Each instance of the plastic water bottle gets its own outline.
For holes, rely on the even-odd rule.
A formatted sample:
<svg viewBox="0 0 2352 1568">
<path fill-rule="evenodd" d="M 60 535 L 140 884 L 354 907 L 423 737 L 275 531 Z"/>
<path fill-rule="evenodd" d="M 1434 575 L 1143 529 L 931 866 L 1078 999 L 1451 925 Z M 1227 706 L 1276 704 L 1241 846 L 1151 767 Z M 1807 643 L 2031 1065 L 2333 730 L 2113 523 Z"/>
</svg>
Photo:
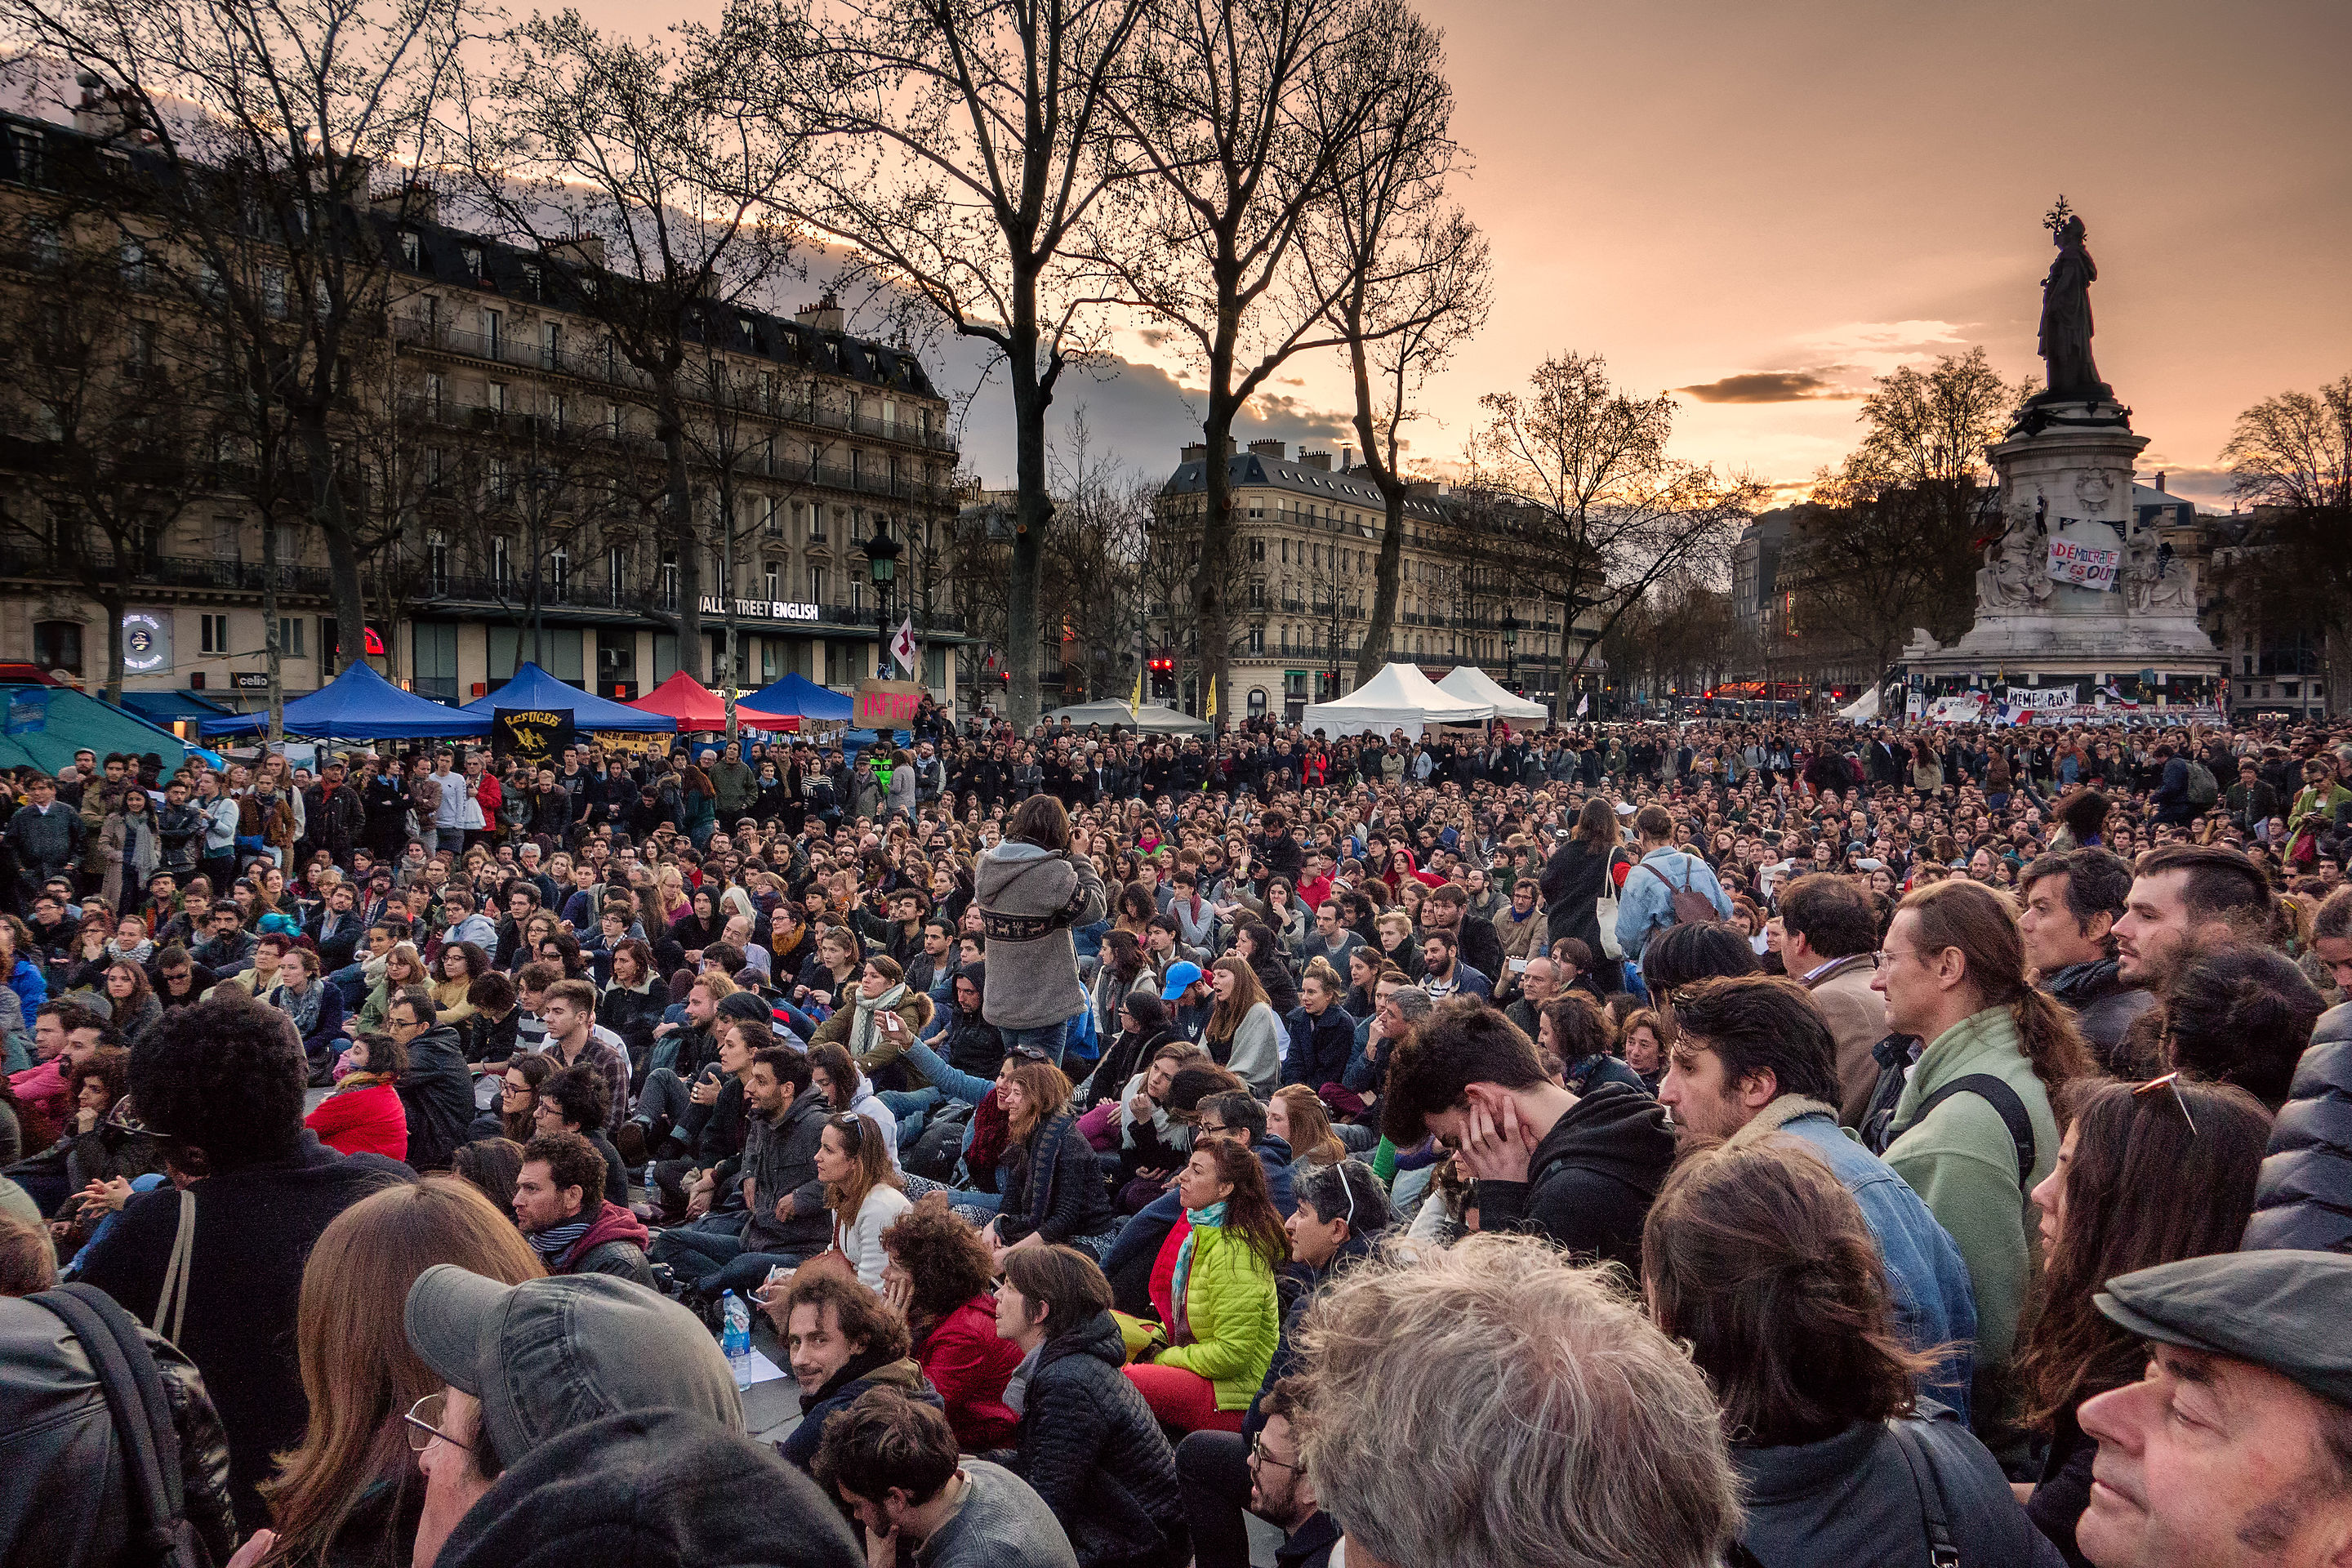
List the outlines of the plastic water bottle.
<svg viewBox="0 0 2352 1568">
<path fill-rule="evenodd" d="M 722 1297 L 723 1329 L 720 1346 L 740 1391 L 749 1387 L 752 1377 L 752 1350 L 750 1328 L 750 1309 L 748 1303 L 734 1291 L 729 1289 Z"/>
</svg>

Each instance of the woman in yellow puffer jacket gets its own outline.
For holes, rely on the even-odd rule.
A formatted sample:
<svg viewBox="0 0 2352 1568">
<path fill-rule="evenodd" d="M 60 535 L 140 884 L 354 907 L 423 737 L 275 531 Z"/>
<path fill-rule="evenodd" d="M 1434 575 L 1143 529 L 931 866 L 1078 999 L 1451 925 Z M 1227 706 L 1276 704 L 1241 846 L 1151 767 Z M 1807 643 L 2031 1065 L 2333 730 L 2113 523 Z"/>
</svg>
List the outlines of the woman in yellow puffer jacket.
<svg viewBox="0 0 2352 1568">
<path fill-rule="evenodd" d="M 1166 1336 L 1125 1369 L 1163 1426 L 1181 1431 L 1216 1430 L 1238 1433 L 1276 1348 L 1280 1328 L 1276 1273 L 1288 1256 L 1286 1237 L 1257 1158 L 1246 1144 L 1221 1141 L 1198 1143 L 1176 1181 L 1186 1221 L 1171 1231 L 1152 1270 L 1150 1292 Z"/>
</svg>

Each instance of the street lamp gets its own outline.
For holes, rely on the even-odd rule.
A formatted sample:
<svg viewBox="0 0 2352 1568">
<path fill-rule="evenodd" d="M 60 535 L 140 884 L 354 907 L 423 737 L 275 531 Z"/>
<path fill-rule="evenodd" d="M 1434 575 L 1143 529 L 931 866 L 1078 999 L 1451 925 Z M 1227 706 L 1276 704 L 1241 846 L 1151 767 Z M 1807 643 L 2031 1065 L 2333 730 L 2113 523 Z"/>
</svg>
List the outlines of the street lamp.
<svg viewBox="0 0 2352 1568">
<path fill-rule="evenodd" d="M 887 650 L 889 639 L 887 606 L 896 574 L 896 564 L 901 547 L 889 534 L 886 521 L 877 515 L 875 536 L 864 544 L 871 579 L 877 591 L 878 639 L 881 656 L 877 673 L 886 679 L 889 674 Z"/>
<path fill-rule="evenodd" d="M 1505 687 L 1516 690 L 1516 658 L 1517 626 L 1515 615 L 1507 613 L 1503 622 L 1502 638 L 1506 651 L 1507 669 Z"/>
</svg>

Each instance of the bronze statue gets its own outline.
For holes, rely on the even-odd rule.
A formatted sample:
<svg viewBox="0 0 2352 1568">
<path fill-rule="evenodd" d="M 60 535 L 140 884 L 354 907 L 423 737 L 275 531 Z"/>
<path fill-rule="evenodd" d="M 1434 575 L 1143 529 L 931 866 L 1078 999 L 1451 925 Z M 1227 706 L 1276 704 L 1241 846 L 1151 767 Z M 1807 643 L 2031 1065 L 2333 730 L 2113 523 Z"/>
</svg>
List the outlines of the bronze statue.
<svg viewBox="0 0 2352 1568">
<path fill-rule="evenodd" d="M 2046 362 L 2048 389 L 2044 400 L 2095 400 L 2111 396 L 2110 388 L 2100 380 L 2091 348 L 2095 327 L 2087 289 L 2098 274 L 2084 244 L 2085 226 L 2062 196 L 2044 221 L 2059 251 L 2045 280 L 2037 352 Z"/>
</svg>

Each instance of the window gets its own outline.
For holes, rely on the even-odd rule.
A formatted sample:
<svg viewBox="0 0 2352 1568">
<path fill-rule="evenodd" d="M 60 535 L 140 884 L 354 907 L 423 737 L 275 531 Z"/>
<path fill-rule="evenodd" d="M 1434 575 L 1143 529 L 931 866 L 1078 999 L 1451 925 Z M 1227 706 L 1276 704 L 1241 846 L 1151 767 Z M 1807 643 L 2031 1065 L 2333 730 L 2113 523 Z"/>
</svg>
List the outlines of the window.
<svg viewBox="0 0 2352 1568">
<path fill-rule="evenodd" d="M 1249 630 L 1247 643 L 1247 650 L 1251 655 L 1261 656 L 1265 652 L 1265 630 L 1263 625 L 1255 625 Z"/>
<path fill-rule="evenodd" d="M 495 588 L 499 595 L 504 596 L 511 587 L 510 542 L 505 536 L 494 536 L 490 542 L 491 573 Z"/>
<path fill-rule="evenodd" d="M 562 340 L 562 327 L 560 322 L 550 321 L 541 323 L 541 362 L 542 369 L 554 370 L 561 368 Z"/>
<path fill-rule="evenodd" d="M 434 530 L 427 535 L 426 560 L 429 592 L 436 596 L 446 596 L 449 591 L 449 551 L 446 534 L 441 530 Z"/>
<path fill-rule="evenodd" d="M 765 564 L 763 570 L 763 596 L 772 604 L 781 597 L 781 568 L 772 562 Z"/>
<path fill-rule="evenodd" d="M 287 276 L 284 269 L 277 268 L 263 268 L 261 275 L 261 292 L 266 313 L 273 318 L 283 318 L 287 313 Z"/>
<path fill-rule="evenodd" d="M 152 371 L 158 366 L 159 326 L 154 321 L 135 318 L 130 324 L 128 355 L 131 365 L 139 371 Z"/>
<path fill-rule="evenodd" d="M 36 216 L 26 221 L 26 246 L 30 261 L 36 268 L 53 268 L 62 260 L 62 245 L 59 232 L 53 221 L 44 217 Z"/>
<path fill-rule="evenodd" d="M 483 348 L 486 357 L 496 359 L 501 355 L 503 331 L 503 311 L 485 308 L 481 312 Z"/>
<path fill-rule="evenodd" d="M 610 604 L 617 605 L 623 602 L 625 575 L 625 553 L 621 548 L 607 548 L 605 560 Z"/>
<path fill-rule="evenodd" d="M 779 497 L 765 497 L 763 531 L 769 537 L 782 537 L 783 521 L 782 504 Z M 772 599 L 776 595 L 772 592 L 770 595 Z"/>
<path fill-rule="evenodd" d="M 824 512 L 822 505 L 812 505 L 809 509 L 809 525 L 808 542 L 812 544 L 823 544 L 826 538 L 824 528 Z"/>
<path fill-rule="evenodd" d="M 660 595 L 663 608 L 672 610 L 677 608 L 679 597 L 678 564 L 675 552 L 664 553 L 660 568 Z"/>
<path fill-rule="evenodd" d="M 400 248 L 404 264 L 413 268 L 418 266 L 420 258 L 421 243 L 419 235 L 412 231 L 403 231 L 399 237 Z"/>
<path fill-rule="evenodd" d="M 541 268 L 535 263 L 525 262 L 520 269 L 525 289 L 530 298 L 536 300 L 542 297 L 542 277 Z"/>
<path fill-rule="evenodd" d="M 226 655 L 230 652 L 229 642 L 228 616 L 225 614 L 202 614 L 200 617 L 200 647 L 203 653 L 208 655 Z"/>
<path fill-rule="evenodd" d="M 83 670 L 82 627 L 79 623 L 68 621 L 40 621 L 34 625 L 34 663 L 42 669 L 60 670 L 78 675 Z"/>
<path fill-rule="evenodd" d="M 125 287 L 136 289 L 144 289 L 151 280 L 148 256 L 144 244 L 134 238 L 124 238 L 120 245 L 120 265 L 121 279 Z"/>
<path fill-rule="evenodd" d="M 446 482 L 446 450 L 436 447 L 425 450 L 425 481 L 430 486 L 438 487 Z"/>
<path fill-rule="evenodd" d="M 278 645 L 281 657 L 300 658 L 308 657 L 305 646 L 306 617 L 279 617 Z"/>
<path fill-rule="evenodd" d="M 810 603 L 822 605 L 824 601 L 825 574 L 823 565 L 811 565 L 808 569 L 808 599 Z"/>
<path fill-rule="evenodd" d="M 446 405 L 446 387 L 445 377 L 440 373 L 428 372 L 425 378 L 425 402 L 427 414 L 434 418 L 442 418 Z"/>
<path fill-rule="evenodd" d="M 483 263 L 483 253 L 481 247 L 469 246 L 461 248 L 461 258 L 468 280 L 478 280 L 482 278 Z"/>
<path fill-rule="evenodd" d="M 487 405 L 495 414 L 504 416 L 509 410 L 509 384 L 494 381 L 487 384 Z"/>
<path fill-rule="evenodd" d="M 552 595 L 559 599 L 568 596 L 570 563 L 568 548 L 557 546 L 549 556 L 550 580 Z"/>
<path fill-rule="evenodd" d="M 24 184 L 37 185 L 47 183 L 44 138 L 37 130 L 19 127 L 10 129 L 9 139 L 15 156 L 16 178 Z"/>
<path fill-rule="evenodd" d="M 560 394 L 551 395 L 549 401 L 549 416 L 551 428 L 557 433 L 562 434 L 567 427 L 568 411 L 568 399 L 565 395 Z"/>
<path fill-rule="evenodd" d="M 1253 537 L 1249 542 L 1249 560 L 1257 563 L 1262 563 L 1266 559 L 1265 542 L 1263 538 Z"/>
<path fill-rule="evenodd" d="M 1265 717 L 1268 707 L 1268 694 L 1263 688 L 1253 688 L 1247 694 L 1246 704 L 1248 715 L 1253 719 Z"/>
</svg>

